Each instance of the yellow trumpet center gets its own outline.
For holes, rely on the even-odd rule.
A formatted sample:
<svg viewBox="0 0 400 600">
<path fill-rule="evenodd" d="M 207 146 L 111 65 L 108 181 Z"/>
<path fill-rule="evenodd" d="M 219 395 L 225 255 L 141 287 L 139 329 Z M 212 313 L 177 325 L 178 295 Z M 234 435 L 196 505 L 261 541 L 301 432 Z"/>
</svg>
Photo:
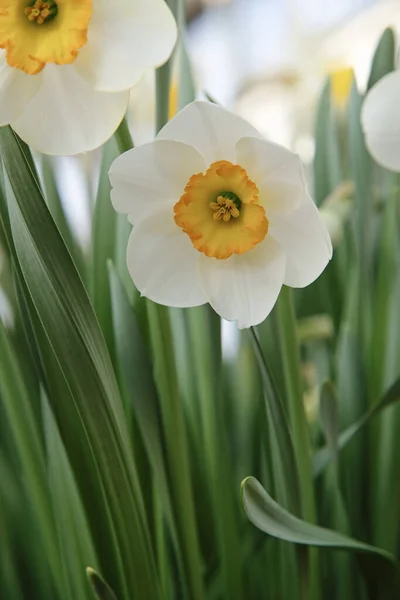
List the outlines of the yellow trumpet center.
<svg viewBox="0 0 400 600">
<path fill-rule="evenodd" d="M 60 65 L 69 64 L 75 61 L 79 51 L 87 43 L 87 31 L 92 12 L 92 0 L 37 0 L 29 2 L 25 0 L 0 0 L 0 48 L 6 49 L 6 59 L 9 66 L 18 68 L 31 75 L 39 73 L 49 62 Z"/>
<path fill-rule="evenodd" d="M 193 175 L 185 187 L 183 195 L 174 207 L 175 221 L 190 238 L 194 247 L 208 256 L 223 259 L 229 258 L 233 254 L 241 254 L 250 250 L 264 239 L 268 232 L 268 222 L 264 210 L 259 201 L 259 191 L 255 183 L 249 178 L 245 169 L 228 161 L 219 161 L 212 164 L 206 172 Z"/>
</svg>

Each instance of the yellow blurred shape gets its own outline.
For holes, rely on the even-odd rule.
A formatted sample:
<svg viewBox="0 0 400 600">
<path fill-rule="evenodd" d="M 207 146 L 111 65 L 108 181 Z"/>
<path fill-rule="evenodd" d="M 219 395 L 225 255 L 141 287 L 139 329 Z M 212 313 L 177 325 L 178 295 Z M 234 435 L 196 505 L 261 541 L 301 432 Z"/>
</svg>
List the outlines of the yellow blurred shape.
<svg viewBox="0 0 400 600">
<path fill-rule="evenodd" d="M 346 105 L 350 94 L 354 73 L 352 67 L 344 67 L 336 69 L 330 71 L 331 93 L 334 105 L 341 108 Z"/>
<path fill-rule="evenodd" d="M 178 87 L 177 82 L 173 79 L 171 82 L 169 92 L 169 119 L 172 119 L 178 111 Z"/>
</svg>

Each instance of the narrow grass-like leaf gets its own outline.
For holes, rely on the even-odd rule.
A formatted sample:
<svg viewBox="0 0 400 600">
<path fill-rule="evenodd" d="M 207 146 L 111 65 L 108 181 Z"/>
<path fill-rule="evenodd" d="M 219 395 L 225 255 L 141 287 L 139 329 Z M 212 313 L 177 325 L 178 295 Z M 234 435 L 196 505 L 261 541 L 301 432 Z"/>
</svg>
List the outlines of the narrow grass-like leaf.
<svg viewBox="0 0 400 600">
<path fill-rule="evenodd" d="M 240 553 L 239 524 L 234 499 L 228 501 L 227 496 L 233 495 L 235 490 L 232 484 L 233 470 L 229 455 L 228 439 L 224 427 L 223 402 L 221 379 L 222 361 L 220 343 L 220 323 L 219 318 L 208 305 L 191 309 L 186 312 L 191 357 L 190 372 L 194 379 L 196 399 L 199 406 L 204 462 L 213 505 L 212 516 L 217 537 L 220 576 L 223 581 L 223 596 L 238 600 L 243 597 L 243 577 Z"/>
<path fill-rule="evenodd" d="M 177 557 L 178 568 L 180 569 L 180 580 L 183 590 L 187 590 L 186 573 L 183 566 L 183 558 L 181 554 L 181 542 L 175 523 L 177 516 L 177 506 L 171 503 L 167 467 L 165 459 L 166 452 L 164 434 L 162 427 L 158 396 L 153 377 L 153 369 L 144 339 L 124 288 L 113 265 L 109 262 L 109 271 L 112 313 L 116 348 L 117 363 L 119 368 L 118 374 L 123 396 L 127 405 L 127 414 L 132 415 L 136 422 L 152 468 L 156 492 L 159 499 Z"/>
<path fill-rule="evenodd" d="M 397 571 L 397 565 L 396 558 L 391 554 L 381 549 L 353 539 L 338 532 L 326 529 L 297 518 L 286 510 L 273 500 L 259 482 L 254 477 L 248 477 L 242 484 L 242 496 L 244 508 L 249 519 L 254 525 L 266 533 L 276 538 L 297 544 L 326 547 L 368 553 L 385 560 L 381 563 L 390 568 L 386 572 L 395 575 Z"/>
<path fill-rule="evenodd" d="M 316 519 L 316 510 L 312 475 L 310 443 L 303 396 L 303 384 L 300 369 L 300 350 L 297 336 L 296 319 L 293 298 L 293 291 L 285 285 L 281 291 L 277 303 L 277 310 L 275 314 L 277 321 L 277 327 L 280 355 L 282 361 L 284 380 L 284 391 L 290 426 L 299 476 L 299 483 L 301 503 L 301 511 L 299 515 L 313 523 Z M 307 593 L 310 600 L 316 599 L 319 595 L 318 569 L 317 564 L 318 557 L 316 551 L 312 551 L 304 559 L 303 572 L 307 571 L 308 589 Z"/>
<path fill-rule="evenodd" d="M 165 447 L 167 466 L 170 478 L 170 489 L 172 504 L 178 506 L 179 510 L 176 515 L 176 526 L 181 544 L 182 556 L 186 566 L 190 596 L 194 600 L 201 600 L 204 596 L 198 535 L 196 528 L 193 493 L 188 458 L 188 448 L 182 404 L 178 386 L 176 372 L 177 368 L 175 360 L 169 313 L 167 308 L 148 301 L 149 330 L 154 363 L 154 372 L 160 403 L 162 426 L 165 437 Z"/>
<path fill-rule="evenodd" d="M 373 327 L 371 341 L 369 348 L 368 379 L 371 400 L 380 396 L 390 382 L 399 375 L 398 329 L 395 325 L 397 318 L 393 316 L 393 308 L 396 312 L 399 303 L 397 278 L 392 275 L 398 272 L 399 260 L 399 252 L 398 179 L 395 174 L 377 166 L 371 161 L 374 177 L 374 189 L 384 205 L 381 217 L 377 210 L 375 218 L 378 224 L 378 235 L 376 245 L 377 278 L 373 298 Z M 370 486 L 373 541 L 391 551 L 397 550 L 400 521 L 398 512 L 395 508 L 400 493 L 397 454 L 400 408 L 394 406 L 382 415 L 377 424 L 372 427 L 371 470 L 374 476 Z M 368 90 L 383 77 L 395 69 L 396 40 L 394 31 L 388 27 L 382 34 L 374 55 L 367 87 Z"/>
<path fill-rule="evenodd" d="M 392 405 L 400 399 L 400 379 L 398 379 L 390 388 L 382 398 L 365 414 L 338 436 L 338 448 L 339 450 L 345 447 L 370 419 L 374 417 L 387 407 Z M 318 450 L 314 455 L 313 461 L 314 471 L 314 476 L 316 477 L 321 474 L 328 464 L 332 457 L 332 453 L 328 446 L 326 446 Z"/>
<path fill-rule="evenodd" d="M 328 382 L 323 385 L 321 392 L 320 409 L 321 421 L 327 442 L 327 445 L 330 450 L 333 459 L 336 460 L 338 450 L 337 446 L 338 426 L 337 401 L 330 382 Z"/>
<path fill-rule="evenodd" d="M 0 130 L 2 157 L 12 185 L 7 197 L 14 242 L 23 275 L 42 326 L 74 402 L 73 407 L 58 404 L 56 397 L 49 397 L 56 415 L 69 414 L 73 408 L 76 412 L 74 423 L 81 423 L 81 437 L 86 442 L 80 445 L 82 462 L 86 465 L 97 507 L 101 506 L 103 544 L 107 542 L 109 559 L 114 561 L 113 575 L 124 599 L 134 592 L 152 600 L 158 597 L 158 585 L 143 504 L 131 455 L 131 449 L 123 413 L 122 405 L 109 356 L 87 295 L 64 244 L 52 220 L 31 170 L 23 149 L 10 128 Z"/>
<path fill-rule="evenodd" d="M 116 596 L 109 586 L 104 580 L 95 570 L 90 567 L 88 567 L 86 571 L 88 579 L 91 585 L 97 600 L 117 600 Z"/>
<path fill-rule="evenodd" d="M 268 446 L 267 451 L 271 461 L 271 476 L 276 496 L 281 504 L 296 514 L 301 514 L 301 502 L 298 466 L 296 460 L 292 436 L 287 415 L 272 373 L 265 359 L 255 330 L 251 328 L 250 333 L 257 362 L 261 376 L 266 412 L 268 428 Z M 279 553 L 283 568 L 289 568 L 293 575 L 293 580 L 282 579 L 282 589 L 285 595 L 289 594 L 294 599 L 300 596 L 300 588 L 304 587 L 308 569 L 306 550 L 300 558 L 299 574 L 296 568 L 295 555 L 291 547 L 279 547 Z M 298 574 L 303 576 L 303 581 L 301 586 L 297 578 Z"/>
<path fill-rule="evenodd" d="M 333 101 L 331 80 L 328 78 L 322 91 L 317 109 L 315 124 L 315 149 L 313 167 L 314 200 L 319 207 L 340 187 L 344 180 L 349 178 L 345 175 L 346 160 L 342 140 L 342 123 Z M 297 313 L 301 316 L 310 316 L 317 305 L 317 311 L 330 312 L 336 327 L 340 319 L 341 305 L 340 288 L 338 281 L 337 265 L 335 258 L 315 284 L 297 294 L 298 298 L 301 302 L 301 307 L 306 315 L 300 309 Z"/>
<path fill-rule="evenodd" d="M 400 375 L 399 351 L 400 347 L 399 341 L 400 333 L 396 316 L 399 304 L 399 269 L 400 265 L 399 210 L 399 197 L 395 176 L 382 170 L 383 177 L 388 183 L 377 245 L 377 274 L 374 297 L 373 326 L 373 341 L 370 345 L 370 359 L 368 372 L 369 384 L 372 397 L 380 397 L 389 384 Z M 399 496 L 399 482 L 397 453 L 400 416 L 400 407 L 396 405 L 384 412 L 372 430 L 375 434 L 373 452 L 373 484 L 371 489 L 374 542 L 392 551 L 397 548 L 400 523 L 400 516 L 395 507 Z"/>
<path fill-rule="evenodd" d="M 3 448 L 2 454 L 0 454 L 0 527 L 2 534 L 0 537 L 0 589 L 4 598 L 10 598 L 13 600 L 23 600 L 22 582 L 18 572 L 18 565 L 16 564 L 15 539 L 17 535 L 15 523 L 19 517 L 15 514 L 17 511 L 16 507 L 21 504 L 21 497 L 20 490 L 15 484 L 11 467 L 7 462 Z M 25 548 L 28 552 L 30 548 L 25 542 Z M 48 596 L 45 596 L 44 600 L 48 600 Z"/>
<path fill-rule="evenodd" d="M 20 461 L 24 480 L 31 502 L 33 511 L 41 532 L 41 542 L 46 555 L 51 575 L 55 582 L 59 580 L 60 564 L 52 515 L 48 492 L 44 451 L 40 432 L 37 426 L 36 418 L 33 414 L 29 393 L 24 384 L 24 380 L 12 347 L 8 340 L 0 320 L 0 389 L 1 399 L 13 436 Z M 62 593 L 62 586 L 58 591 Z"/>
<path fill-rule="evenodd" d="M 43 184 L 43 190 L 45 198 L 52 216 L 75 263 L 82 278 L 85 279 L 86 273 L 86 267 L 82 250 L 74 235 L 71 226 L 65 213 L 61 198 L 58 189 L 54 171 L 55 167 L 54 161 L 48 156 L 41 156 L 41 173 Z"/>
<path fill-rule="evenodd" d="M 160 485 L 165 490 L 165 481 L 161 485 L 161 480 L 165 480 L 164 449 L 162 445 L 162 434 L 156 389 L 153 377 L 152 366 L 143 335 L 131 306 L 125 289 L 112 263 L 108 261 L 108 270 L 114 335 L 115 339 L 118 370 L 118 377 L 123 396 L 127 405 L 127 414 L 133 414 L 138 424 L 155 473 L 160 474 Z"/>
<path fill-rule="evenodd" d="M 324 480 L 324 496 L 326 496 L 326 504 L 325 511 L 327 524 L 333 529 L 347 534 L 349 530 L 349 525 L 341 490 L 338 463 L 338 413 L 337 400 L 331 383 L 327 382 L 322 386 L 320 398 L 320 411 L 321 421 L 328 447 L 331 453 L 332 462 Z M 351 588 L 352 578 L 351 557 L 340 555 L 332 557 L 327 566 L 331 574 L 331 580 L 330 587 L 335 590 L 338 597 L 345 598 Z"/>
<path fill-rule="evenodd" d="M 294 512 L 300 513 L 300 506 L 299 477 L 295 455 L 292 436 L 289 427 L 287 416 L 272 375 L 263 355 L 259 341 L 255 330 L 251 327 L 250 332 L 255 354 L 261 375 L 265 397 L 267 412 L 267 417 L 270 422 L 271 431 L 271 435 L 274 434 L 275 442 L 271 445 L 276 448 L 273 453 L 275 457 L 274 476 L 279 476 L 281 481 L 280 485 L 281 489 L 278 493 L 281 497 L 283 503 L 287 503 L 288 508 Z"/>
<path fill-rule="evenodd" d="M 58 538 L 62 568 L 65 584 L 69 597 L 74 600 L 89 600 L 87 582 L 84 570 L 88 563 L 97 567 L 97 559 L 89 527 L 74 476 L 55 421 L 46 397 L 43 391 L 42 399 L 44 428 L 47 448 L 49 488 L 51 495 L 53 511 Z"/>
<path fill-rule="evenodd" d="M 129 238 L 132 228 L 131 224 L 124 214 L 119 214 L 112 218 L 116 218 L 115 225 L 115 239 L 113 260 L 117 273 L 125 288 L 130 301 L 134 301 L 136 310 L 141 312 L 141 321 L 145 322 L 145 303 L 136 289 L 131 278 L 127 268 L 126 251 Z M 115 134 L 115 137 L 120 153 L 126 152 L 134 147 L 134 143 L 131 137 L 126 117 L 121 123 Z M 109 204 L 111 199 L 108 199 Z"/>
<path fill-rule="evenodd" d="M 315 129 L 315 139 L 316 145 L 314 159 L 314 199 L 319 206 L 331 192 L 341 183 L 343 178 L 341 166 L 341 153 L 339 145 L 337 124 L 335 118 L 332 104 L 330 79 L 328 79 L 321 94 L 317 110 Z"/>
<path fill-rule="evenodd" d="M 363 344 L 363 348 L 367 348 L 367 342 L 370 331 L 371 309 L 371 281 L 373 238 L 373 202 L 371 180 L 371 159 L 367 151 L 361 125 L 360 113 L 363 99 L 357 88 L 357 83 L 353 79 L 348 112 L 349 123 L 348 128 L 349 158 L 351 173 L 355 186 L 355 210 L 354 214 L 355 236 L 357 247 L 356 277 L 359 290 L 359 297 L 363 301 L 359 304 L 357 315 L 359 326 L 355 331 Z"/>
<path fill-rule="evenodd" d="M 386 28 L 383 33 L 378 43 L 373 59 L 367 86 L 368 90 L 382 77 L 395 69 L 395 53 L 396 41 L 394 32 L 392 28 Z"/>
<path fill-rule="evenodd" d="M 177 13 L 178 30 L 179 32 L 176 52 L 178 61 L 178 108 L 180 109 L 184 108 L 187 104 L 195 100 L 196 94 L 192 68 L 187 48 L 185 25 L 186 21 L 186 3 L 182 0 L 178 0 Z"/>
<path fill-rule="evenodd" d="M 98 188 L 92 226 L 92 249 L 91 272 L 91 295 L 93 306 L 102 329 L 109 350 L 112 356 L 114 352 L 114 344 L 107 265 L 107 261 L 114 258 L 116 238 L 116 214 L 111 204 L 110 197 L 111 188 L 108 173 L 110 167 L 113 161 L 118 155 L 116 140 L 112 138 L 103 146 Z"/>
<path fill-rule="evenodd" d="M 278 298 L 276 315 L 279 340 L 280 357 L 283 363 L 284 381 L 286 403 L 299 475 L 301 499 L 301 515 L 312 522 L 315 518 L 315 503 L 312 482 L 310 455 L 310 444 L 304 406 L 302 383 L 300 369 L 300 354 L 297 335 L 292 290 L 284 285 Z"/>
</svg>

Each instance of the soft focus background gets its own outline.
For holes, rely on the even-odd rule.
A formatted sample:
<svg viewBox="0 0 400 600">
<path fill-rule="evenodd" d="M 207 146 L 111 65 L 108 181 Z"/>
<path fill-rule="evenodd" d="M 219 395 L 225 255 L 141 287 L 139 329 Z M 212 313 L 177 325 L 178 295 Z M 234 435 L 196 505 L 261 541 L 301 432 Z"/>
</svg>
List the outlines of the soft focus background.
<svg viewBox="0 0 400 600">
<path fill-rule="evenodd" d="M 346 87 L 346 69 L 353 68 L 361 88 L 365 88 L 373 52 L 383 29 L 387 26 L 400 27 L 400 6 L 397 1 L 351 0 L 340 0 L 333 2 L 325 0 L 232 0 L 228 2 L 206 2 L 203 10 L 192 22 L 189 28 L 189 47 L 199 85 L 220 103 L 234 108 L 271 139 L 296 149 L 308 163 L 312 154 L 311 124 L 316 98 L 320 91 L 324 75 L 331 73 L 342 77 L 343 95 Z"/>
</svg>

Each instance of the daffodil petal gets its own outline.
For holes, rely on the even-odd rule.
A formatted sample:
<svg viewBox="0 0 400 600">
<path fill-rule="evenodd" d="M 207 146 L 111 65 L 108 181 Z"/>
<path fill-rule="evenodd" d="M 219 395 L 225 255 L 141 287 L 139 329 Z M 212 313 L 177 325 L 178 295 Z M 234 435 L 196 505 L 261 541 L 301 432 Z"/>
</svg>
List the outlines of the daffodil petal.
<svg viewBox="0 0 400 600">
<path fill-rule="evenodd" d="M 61 66 L 47 65 L 41 74 L 41 85 L 39 90 L 18 119 L 10 123 L 20 137 L 31 146 L 43 153 L 55 155 L 71 155 L 91 150 L 101 145 L 114 133 L 125 113 L 129 98 L 129 92 L 117 93 L 113 94 L 95 91 L 77 72 L 73 66 L 67 65 Z"/>
<path fill-rule="evenodd" d="M 173 206 L 177 202 L 184 192 L 184 188 L 192 175 L 205 170 L 204 159 L 191 147 L 183 143 L 167 140 L 158 140 L 133 149 L 123 154 L 114 161 L 109 174 L 112 186 L 111 198 L 114 208 L 119 212 L 129 214 L 134 224 L 160 208 L 169 206 L 173 216 Z"/>
<path fill-rule="evenodd" d="M 197 263 L 199 254 L 193 247 L 190 240 L 174 222 L 172 210 L 168 209 L 156 212 L 139 223 L 134 228 L 129 241 L 127 253 L 127 263 L 129 272 L 136 286 L 142 295 L 160 304 L 175 307 L 190 307 L 205 304 L 207 300 L 197 269 Z"/>
<path fill-rule="evenodd" d="M 22 71 L 18 69 L 9 67 L 5 60 L 5 51 L 1 51 L 0 66 L 0 126 L 5 125 L 19 118 L 28 102 L 33 98 L 40 86 L 40 75 L 33 77 L 26 74 Z"/>
<path fill-rule="evenodd" d="M 385 76 L 375 84 L 367 94 L 363 104 L 361 118 L 367 146 L 372 156 L 377 163 L 393 171 L 400 171 L 400 71 L 396 71 Z"/>
<path fill-rule="evenodd" d="M 310 197 L 299 208 L 294 211 L 285 214 L 275 215 L 270 220 L 269 234 L 276 239 L 284 250 L 286 255 L 286 272 L 284 282 L 287 286 L 302 288 L 312 283 L 322 273 L 332 256 L 332 244 L 326 227 L 320 216 L 318 210 Z"/>
<path fill-rule="evenodd" d="M 131 88 L 139 79 L 146 68 L 161 66 L 169 57 L 175 44 L 177 35 L 177 27 L 171 12 L 164 0 L 122 0 L 115 2 L 108 0 L 96 0 L 88 33 L 89 41 L 81 51 L 75 64 L 81 74 L 91 82 L 97 90 L 108 91 L 118 91 Z"/>
<path fill-rule="evenodd" d="M 259 190 L 259 199 L 266 212 L 267 219 L 272 212 L 285 212 L 296 209 L 304 200 L 306 192 L 305 176 L 299 156 L 287 149 L 275 143 L 262 139 L 245 137 L 239 140 L 236 146 L 237 158 L 236 162 L 245 168 L 251 180 L 255 181 Z"/>
<path fill-rule="evenodd" d="M 234 163 L 236 159 L 236 144 L 242 137 L 261 137 L 258 131 L 245 121 L 239 117 L 217 105 L 207 102 L 195 101 L 187 106 L 165 125 L 158 135 L 158 139 L 167 139 L 179 141 L 192 146 L 204 157 L 207 166 L 219 160 L 229 161 Z"/>
<path fill-rule="evenodd" d="M 271 237 L 267 236 L 264 241 L 251 250 L 241 255 L 234 255 L 225 260 L 220 260 L 201 255 L 199 262 L 199 269 L 203 284 L 207 294 L 208 301 L 217 313 L 228 321 L 237 321 L 240 330 L 260 323 L 266 318 L 272 309 L 278 297 L 285 275 L 285 255 L 280 245 Z"/>
</svg>

